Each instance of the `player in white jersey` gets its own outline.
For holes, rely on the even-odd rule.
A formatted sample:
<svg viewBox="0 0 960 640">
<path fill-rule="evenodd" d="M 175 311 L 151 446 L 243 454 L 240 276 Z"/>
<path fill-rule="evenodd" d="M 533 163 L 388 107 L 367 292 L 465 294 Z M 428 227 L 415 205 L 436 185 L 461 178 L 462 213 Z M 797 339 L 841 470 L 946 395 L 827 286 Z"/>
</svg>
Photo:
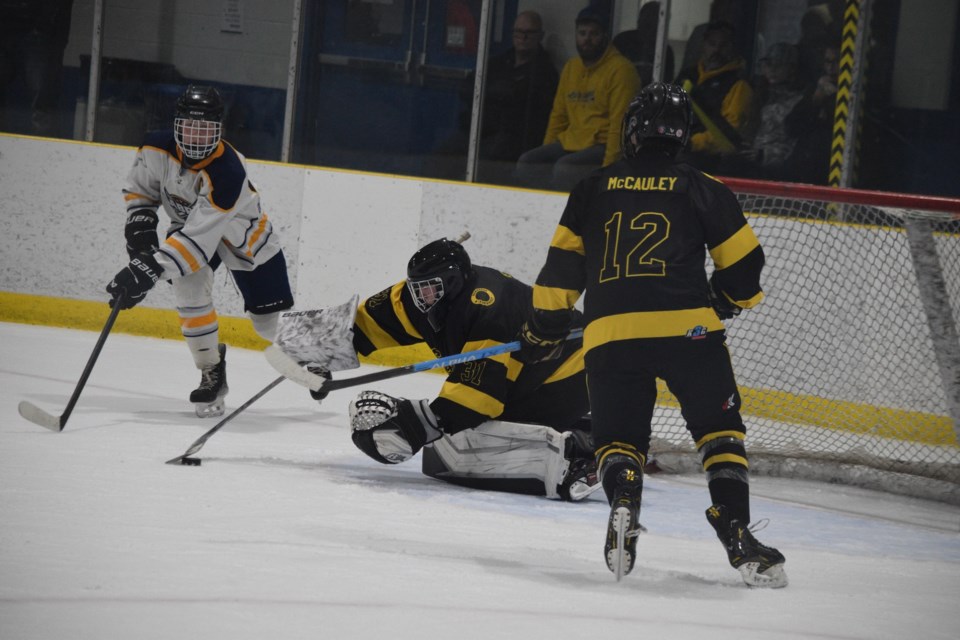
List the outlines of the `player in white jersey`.
<svg viewBox="0 0 960 640">
<path fill-rule="evenodd" d="M 130 261 L 107 286 L 106 291 L 126 309 L 137 305 L 160 279 L 171 281 L 183 334 L 202 377 L 200 386 L 190 394 L 199 417 L 223 415 L 223 398 L 227 392 L 224 344 L 219 344 L 217 316 L 212 297 L 213 272 L 222 262 L 229 270 L 244 300 L 244 306 L 258 334 L 269 341 L 274 340 L 278 313 L 294 306 L 285 261 L 278 239 L 266 214 L 262 212 L 259 192 L 247 174 L 245 158 L 221 137 L 224 112 L 223 100 L 215 88 L 191 85 L 177 102 L 173 131 L 149 133 L 139 148 L 124 191 L 127 215 L 125 234 Z M 157 232 L 161 205 L 171 221 L 161 244 Z"/>
</svg>

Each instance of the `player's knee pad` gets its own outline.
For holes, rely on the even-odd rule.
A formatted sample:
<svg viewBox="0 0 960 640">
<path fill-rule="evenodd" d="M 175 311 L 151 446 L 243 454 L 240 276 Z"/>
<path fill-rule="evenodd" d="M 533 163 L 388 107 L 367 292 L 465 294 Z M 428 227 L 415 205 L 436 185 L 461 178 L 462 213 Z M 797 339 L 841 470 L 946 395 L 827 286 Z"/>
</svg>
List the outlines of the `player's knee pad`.
<svg viewBox="0 0 960 640">
<path fill-rule="evenodd" d="M 208 306 L 212 306 L 213 302 L 212 292 L 214 279 L 214 272 L 209 266 L 205 266 L 196 272 L 172 280 L 172 287 L 175 300 L 178 308 L 190 308 Z"/>
<path fill-rule="evenodd" d="M 257 334 L 264 339 L 270 342 L 274 342 L 276 335 L 278 323 L 279 312 L 272 312 L 265 314 L 258 314 L 248 313 L 254 329 Z"/>
<path fill-rule="evenodd" d="M 730 430 L 711 433 L 706 435 L 697 442 L 697 447 L 700 454 L 702 466 L 707 477 L 708 483 L 716 479 L 727 479 L 748 482 L 748 462 L 744 443 L 745 433 Z"/>
</svg>

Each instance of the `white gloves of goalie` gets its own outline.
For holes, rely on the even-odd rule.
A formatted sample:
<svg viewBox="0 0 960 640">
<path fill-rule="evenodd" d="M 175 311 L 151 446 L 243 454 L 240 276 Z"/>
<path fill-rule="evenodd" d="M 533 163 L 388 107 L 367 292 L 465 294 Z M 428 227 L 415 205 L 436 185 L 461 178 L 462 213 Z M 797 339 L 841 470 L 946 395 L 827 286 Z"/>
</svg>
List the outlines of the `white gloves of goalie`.
<svg viewBox="0 0 960 640">
<path fill-rule="evenodd" d="M 363 391 L 351 402 L 349 408 L 353 442 L 362 451 L 373 459 L 385 464 L 398 464 L 411 458 L 426 444 L 439 439 L 442 433 L 427 400 L 412 400 L 397 398 L 375 391 Z"/>
</svg>

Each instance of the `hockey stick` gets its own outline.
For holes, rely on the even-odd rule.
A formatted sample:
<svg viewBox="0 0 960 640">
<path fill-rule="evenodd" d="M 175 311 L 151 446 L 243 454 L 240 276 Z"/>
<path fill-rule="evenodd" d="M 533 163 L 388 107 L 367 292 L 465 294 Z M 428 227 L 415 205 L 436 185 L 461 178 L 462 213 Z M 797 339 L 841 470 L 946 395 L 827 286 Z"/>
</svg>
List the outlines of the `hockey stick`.
<svg viewBox="0 0 960 640">
<path fill-rule="evenodd" d="M 300 363 L 275 345 L 268 346 L 264 352 L 267 362 L 285 377 L 300 385 L 316 391 L 330 391 L 341 389 L 443 367 L 452 366 L 519 350 L 521 346 L 520 341 L 512 342 L 394 368 L 339 380 L 329 380 L 319 375 L 310 372 L 303 368 Z M 577 329 L 570 332 L 565 339 L 570 340 L 582 337 L 583 329 Z"/>
<path fill-rule="evenodd" d="M 49 413 L 27 401 L 21 401 L 18 406 L 19 414 L 29 421 L 56 432 L 62 431 L 73 410 L 99 356 L 106 339 L 112 328 L 121 309 L 120 305 L 122 296 L 118 296 L 115 300 L 108 318 L 101 332 L 98 340 L 91 354 L 74 391 L 63 413 L 58 417 Z"/>
<path fill-rule="evenodd" d="M 167 461 L 166 464 L 170 464 L 193 465 L 198 466 L 200 463 L 199 459 L 190 459 L 190 457 L 199 451 L 210 437 L 225 425 L 285 379 L 283 375 L 273 381 L 263 389 L 252 397 L 196 440 L 190 446 L 183 454 Z"/>
</svg>

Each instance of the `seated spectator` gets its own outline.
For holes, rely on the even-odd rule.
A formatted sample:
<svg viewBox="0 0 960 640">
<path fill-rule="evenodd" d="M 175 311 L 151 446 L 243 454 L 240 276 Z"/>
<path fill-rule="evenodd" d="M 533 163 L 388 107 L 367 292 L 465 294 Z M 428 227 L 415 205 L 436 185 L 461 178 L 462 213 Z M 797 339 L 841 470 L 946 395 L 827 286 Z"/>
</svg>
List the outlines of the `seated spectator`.
<svg viewBox="0 0 960 640">
<path fill-rule="evenodd" d="M 653 82 L 653 68 L 655 59 L 660 6 L 660 2 L 648 2 L 642 6 L 638 14 L 636 29 L 622 32 L 613 38 L 613 44 L 622 54 L 634 64 L 640 78 L 641 88 Z M 674 78 L 674 56 L 672 48 L 668 45 L 663 63 L 663 71 L 661 80 L 668 82 Z"/>
<path fill-rule="evenodd" d="M 788 133 L 785 122 L 787 116 L 804 96 L 798 77 L 798 51 L 796 46 L 788 43 L 778 43 L 759 61 L 760 75 L 755 84 L 754 102 L 759 108 L 759 126 L 749 146 L 735 154 L 723 157 L 718 171 L 721 175 L 773 179 L 783 179 L 785 164 L 797 142 L 797 134 Z"/>
<path fill-rule="evenodd" d="M 687 90 L 695 116 L 690 139 L 689 154 L 685 159 L 702 171 L 716 171 L 722 156 L 732 154 L 745 147 L 745 140 L 749 131 L 753 94 L 751 86 L 743 77 L 746 62 L 734 50 L 734 27 L 726 22 L 711 22 L 705 30 L 701 56 L 696 67 L 681 71 L 677 83 Z"/>
<path fill-rule="evenodd" d="M 512 37 L 513 47 L 489 59 L 487 63 L 479 147 L 479 157 L 483 170 L 478 172 L 494 178 L 496 162 L 509 162 L 504 178 L 508 178 L 513 165 L 522 153 L 539 145 L 544 136 L 558 82 L 558 74 L 549 55 L 541 44 L 544 36 L 541 15 L 534 11 L 524 11 L 516 16 Z M 438 147 L 438 154 L 466 156 L 469 143 L 469 134 L 472 117 L 475 76 L 471 73 L 461 86 L 460 96 L 461 108 L 458 131 Z M 437 172 L 451 178 L 463 176 L 463 166 L 456 163 L 444 162 Z M 459 169 L 459 176 L 453 175 Z"/>
<path fill-rule="evenodd" d="M 799 139 L 785 165 L 785 180 L 815 184 L 828 184 L 830 157 L 835 116 L 837 87 L 839 72 L 839 47 L 833 43 L 824 48 L 822 58 L 822 73 L 817 82 L 806 90 L 802 98 L 784 120 L 787 133 Z"/>
<path fill-rule="evenodd" d="M 580 12 L 576 20 L 576 45 L 578 54 L 567 62 L 562 71 L 543 144 L 521 155 L 517 163 L 515 177 L 524 186 L 569 190 L 580 179 L 593 170 L 612 163 L 620 157 L 620 124 L 629 102 L 639 90 L 639 78 L 633 65 L 609 43 L 608 18 L 589 7 Z"/>
</svg>

